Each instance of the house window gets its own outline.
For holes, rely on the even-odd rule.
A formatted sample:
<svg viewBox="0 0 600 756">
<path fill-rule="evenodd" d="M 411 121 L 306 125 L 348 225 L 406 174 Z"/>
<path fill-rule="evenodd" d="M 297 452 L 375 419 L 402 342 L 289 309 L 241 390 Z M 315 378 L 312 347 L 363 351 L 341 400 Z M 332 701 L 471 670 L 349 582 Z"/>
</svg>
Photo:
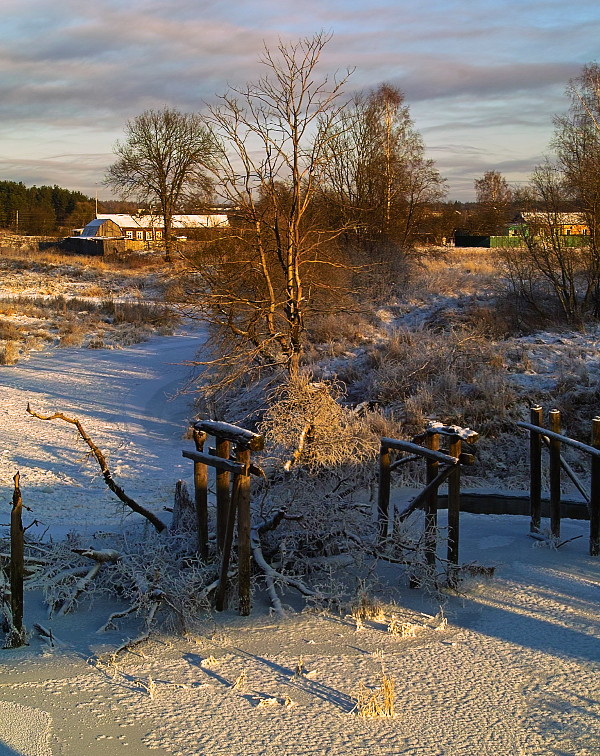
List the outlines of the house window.
<svg viewBox="0 0 600 756">
<path fill-rule="evenodd" d="M 131 230 L 127 230 L 126 233 L 126 238 L 129 239 L 133 239 L 133 231 Z"/>
<path fill-rule="evenodd" d="M 156 240 L 161 240 L 163 235 L 162 232 L 163 231 L 157 230 L 156 233 Z"/>
<path fill-rule="evenodd" d="M 146 234 L 146 239 L 149 240 L 153 240 L 153 231 L 147 231 Z"/>
<path fill-rule="evenodd" d="M 137 231 L 136 234 L 136 238 L 139 240 L 143 240 L 144 231 Z"/>
</svg>

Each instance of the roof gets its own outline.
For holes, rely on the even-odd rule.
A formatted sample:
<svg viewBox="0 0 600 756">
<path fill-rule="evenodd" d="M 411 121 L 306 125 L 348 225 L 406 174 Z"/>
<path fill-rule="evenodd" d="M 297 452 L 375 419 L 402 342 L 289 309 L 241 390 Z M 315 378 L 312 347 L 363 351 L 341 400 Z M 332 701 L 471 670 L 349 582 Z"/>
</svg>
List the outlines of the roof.
<svg viewBox="0 0 600 756">
<path fill-rule="evenodd" d="M 163 220 L 161 216 L 157 214 L 136 215 L 120 214 L 98 214 L 97 220 L 111 220 L 123 229 L 134 228 L 147 229 L 162 228 L 163 224 Z M 228 225 L 228 216 L 225 214 L 179 214 L 172 216 L 172 228 L 177 229 L 223 226 Z"/>
<path fill-rule="evenodd" d="M 560 212 L 556 213 L 535 211 L 536 212 L 522 212 L 520 215 L 524 222 L 529 223 L 547 224 L 554 223 L 561 225 L 588 225 L 584 213 L 574 213 Z"/>
<path fill-rule="evenodd" d="M 108 235 L 113 236 L 118 235 L 122 235 L 121 229 L 118 223 L 107 217 L 108 218 L 98 218 L 89 222 L 83 229 L 80 235 L 82 237 L 88 237 L 107 236 L 107 234 L 99 233 L 104 226 L 107 226 L 110 232 Z"/>
</svg>

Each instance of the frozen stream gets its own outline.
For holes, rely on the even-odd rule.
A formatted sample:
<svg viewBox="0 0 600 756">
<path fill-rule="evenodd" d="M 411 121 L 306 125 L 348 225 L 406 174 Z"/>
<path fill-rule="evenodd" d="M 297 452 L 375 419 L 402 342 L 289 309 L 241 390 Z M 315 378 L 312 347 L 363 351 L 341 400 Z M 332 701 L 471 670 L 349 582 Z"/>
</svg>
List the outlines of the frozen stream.
<svg viewBox="0 0 600 756">
<path fill-rule="evenodd" d="M 31 516 L 40 520 L 52 530 L 75 526 L 78 530 L 111 526 L 122 509 L 101 478 L 96 461 L 86 456 L 87 449 L 74 427 L 59 420 L 45 422 L 31 417 L 25 412 L 28 401 L 34 411 L 47 414 L 59 411 L 79 419 L 93 440 L 109 456 L 109 464 L 116 479 L 130 496 L 159 514 L 163 507 L 170 504 L 176 479 L 190 477 L 191 464 L 182 459 L 183 437 L 192 413 L 192 395 L 179 393 L 190 377 L 190 368 L 182 363 L 193 358 L 204 341 L 205 333 L 188 328 L 173 336 L 161 337 L 121 350 L 64 349 L 33 355 L 27 361 L 0 369 L 0 478 L 2 501 L 10 499 L 15 471 L 20 471 L 24 501 L 32 510 Z"/>
</svg>

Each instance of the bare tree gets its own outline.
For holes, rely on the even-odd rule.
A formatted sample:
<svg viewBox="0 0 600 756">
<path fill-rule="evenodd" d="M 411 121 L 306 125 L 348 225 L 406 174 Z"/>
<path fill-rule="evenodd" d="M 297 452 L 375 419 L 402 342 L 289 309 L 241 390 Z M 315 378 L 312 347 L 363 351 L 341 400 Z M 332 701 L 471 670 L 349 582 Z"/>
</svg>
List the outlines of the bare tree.
<svg viewBox="0 0 600 756">
<path fill-rule="evenodd" d="M 600 317 L 600 65 L 593 63 L 585 66 L 579 76 L 571 81 L 567 90 L 570 106 L 567 114 L 554 118 L 555 128 L 554 145 L 564 174 L 565 184 L 578 210 L 584 215 L 589 231 L 588 251 L 589 255 L 589 264 L 594 273 L 595 283 L 589 294 L 590 304 L 595 317 Z"/>
<path fill-rule="evenodd" d="M 182 113 L 175 109 L 166 107 L 161 110 L 148 110 L 126 124 L 126 139 L 113 147 L 118 160 L 109 168 L 105 182 L 123 197 L 130 197 L 156 208 L 163 222 L 166 260 L 171 259 L 173 248 L 172 219 L 173 215 L 190 194 L 197 195 L 208 194 L 210 190 L 207 168 L 210 164 L 213 148 L 210 134 L 199 115 Z"/>
<path fill-rule="evenodd" d="M 332 158 L 328 176 L 331 202 L 351 230 L 351 236 L 362 250 L 372 257 L 392 246 L 395 253 L 413 243 L 417 229 L 429 205 L 445 196 L 444 183 L 431 160 L 425 159 L 423 140 L 415 129 L 402 93 L 390 85 L 384 84 L 371 93 L 358 95 L 343 115 L 344 128 L 333 134 L 329 146 Z"/>
<path fill-rule="evenodd" d="M 569 322 L 578 324 L 589 312 L 590 298 L 597 285 L 597 275 L 588 244 L 563 233 L 564 210 L 569 201 L 569 187 L 561 167 L 547 162 L 535 170 L 532 176 L 529 191 L 530 211 L 523 213 L 525 221 L 522 229 L 523 247 L 503 250 L 501 254 L 506 264 L 509 280 L 514 291 L 540 314 L 549 314 L 547 307 L 549 301 L 557 302 L 563 317 Z"/>
<path fill-rule="evenodd" d="M 236 208 L 231 231 L 223 233 L 195 261 L 202 273 L 197 305 L 217 328 L 222 352 L 215 362 L 229 367 L 229 377 L 257 366 L 283 366 L 290 375 L 297 375 L 303 348 L 306 314 L 315 299 L 314 288 L 328 284 L 328 276 L 323 270 L 336 271 L 338 264 L 334 242 L 340 230 L 328 227 L 318 212 L 317 204 L 330 155 L 327 146 L 343 105 L 340 100 L 348 72 L 340 76 L 319 73 L 320 56 L 330 37 L 322 33 L 292 44 L 280 43 L 274 52 L 265 47 L 261 61 L 267 72 L 257 82 L 229 91 L 211 111 L 207 119 L 220 148 L 214 162 L 215 185 L 222 198 Z M 229 348 L 221 347 L 226 339 Z"/>
<path fill-rule="evenodd" d="M 486 171 L 482 178 L 474 180 L 476 194 L 477 208 L 475 222 L 480 233 L 492 235 L 503 234 L 510 217 L 512 198 L 512 192 L 505 178 L 497 171 Z"/>
</svg>

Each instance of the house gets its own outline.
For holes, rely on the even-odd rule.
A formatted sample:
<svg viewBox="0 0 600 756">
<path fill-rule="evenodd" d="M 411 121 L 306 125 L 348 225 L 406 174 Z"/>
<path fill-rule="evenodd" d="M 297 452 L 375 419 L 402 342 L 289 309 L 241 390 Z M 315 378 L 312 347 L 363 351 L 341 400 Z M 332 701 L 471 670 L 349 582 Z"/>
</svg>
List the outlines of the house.
<svg viewBox="0 0 600 756">
<path fill-rule="evenodd" d="M 164 236 L 164 226 L 159 215 L 140 212 L 134 215 L 124 214 L 99 214 L 82 229 L 77 229 L 72 236 L 62 241 L 60 246 L 67 251 L 89 255 L 103 255 L 109 253 L 119 254 L 129 251 L 139 251 L 150 248 L 154 242 L 160 242 Z M 228 226 L 229 222 L 227 213 L 173 215 L 172 228 L 174 234 L 184 239 L 189 234 L 203 229 Z"/>
<path fill-rule="evenodd" d="M 112 221 L 121 231 L 123 238 L 147 242 L 162 241 L 164 234 L 164 227 L 161 216 L 157 214 L 140 213 L 134 215 L 122 214 L 98 214 L 95 221 L 103 220 Z M 211 214 L 177 214 L 172 216 L 172 230 L 176 235 L 185 237 L 187 233 L 198 229 L 202 229 L 229 226 L 228 215 L 222 212 Z"/>
<path fill-rule="evenodd" d="M 523 235 L 523 232 L 532 230 L 536 235 L 545 235 L 553 231 L 562 236 L 588 236 L 590 232 L 584 213 L 548 212 L 520 212 L 510 225 L 508 231 L 509 236 Z"/>
</svg>

